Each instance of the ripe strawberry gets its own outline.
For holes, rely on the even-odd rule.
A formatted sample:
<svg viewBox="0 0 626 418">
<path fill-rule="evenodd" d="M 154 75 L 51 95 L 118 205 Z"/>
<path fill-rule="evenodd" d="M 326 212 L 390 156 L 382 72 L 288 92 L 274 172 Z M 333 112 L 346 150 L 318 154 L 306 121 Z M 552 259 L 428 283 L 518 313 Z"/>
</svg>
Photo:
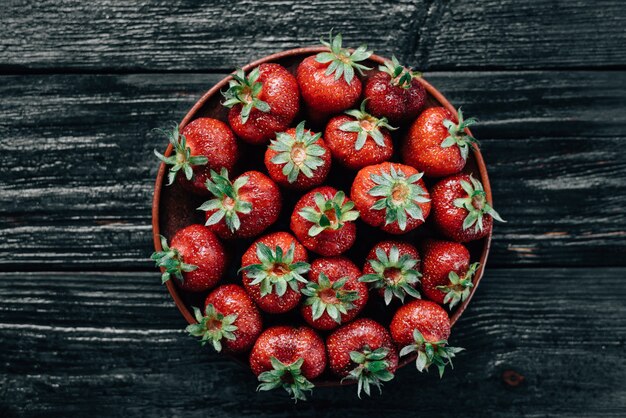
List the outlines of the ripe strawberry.
<svg viewBox="0 0 626 418">
<path fill-rule="evenodd" d="M 183 170 L 184 176 L 178 176 L 179 183 L 187 190 L 193 193 L 204 195 L 208 193 L 204 184 L 210 175 L 210 170 L 220 170 L 221 168 L 232 169 L 238 156 L 238 149 L 237 142 L 233 133 L 229 127 L 221 121 L 210 118 L 198 118 L 189 123 L 180 131 L 178 125 L 174 125 L 171 131 L 161 130 L 168 138 L 173 147 L 172 155 L 166 157 L 155 150 L 155 155 L 167 165 L 172 165 L 168 174 L 168 185 L 172 184 L 179 171 Z"/>
<path fill-rule="evenodd" d="M 296 237 L 306 248 L 323 256 L 339 255 L 349 249 L 353 244 L 356 238 L 356 227 L 353 221 L 358 218 L 359 213 L 353 209 L 354 203 L 347 198 L 343 192 L 327 186 L 314 189 L 303 196 L 297 203 L 292 214 L 290 226 Z"/>
<path fill-rule="evenodd" d="M 320 133 L 316 134 L 304 129 L 305 122 L 303 121 L 297 127 L 276 134 L 276 140 L 272 140 L 265 154 L 265 164 L 271 178 L 281 186 L 302 190 L 317 186 L 324 182 L 330 169 L 331 163 L 331 154 L 322 138 Z"/>
<path fill-rule="evenodd" d="M 440 304 L 449 304 L 450 309 L 467 299 L 473 286 L 472 279 L 480 264 L 476 263 L 470 264 L 470 254 L 466 247 L 459 243 L 435 240 L 427 240 L 423 246 L 423 276 L 421 284 L 423 294 L 433 301 Z"/>
<path fill-rule="evenodd" d="M 319 258 L 312 263 L 309 275 L 309 281 L 301 291 L 307 297 L 301 310 L 302 315 L 306 322 L 314 328 L 321 330 L 331 330 L 343 323 L 349 322 L 357 316 L 366 304 L 368 299 L 368 289 L 366 284 L 358 282 L 361 272 L 357 266 L 348 259 L 343 257 L 332 257 L 330 258 Z"/>
<path fill-rule="evenodd" d="M 162 284 L 174 277 L 178 279 L 180 287 L 185 291 L 198 292 L 210 289 L 220 280 L 225 270 L 225 252 L 221 243 L 214 233 L 202 225 L 194 224 L 178 230 L 174 235 L 169 246 L 165 237 L 161 236 L 162 251 L 154 252 L 151 257 L 162 270 Z"/>
<path fill-rule="evenodd" d="M 394 234 L 400 234 L 408 232 L 423 224 L 430 211 L 430 197 L 422 178 L 422 174 L 412 167 L 395 163 L 384 162 L 380 164 L 366 167 L 358 171 L 352 186 L 351 195 L 363 221 L 384 231 Z"/>
<path fill-rule="evenodd" d="M 280 65 L 271 63 L 266 63 L 254 68 L 247 77 L 242 69 L 237 71 L 229 82 L 229 88 L 224 94 L 226 101 L 222 104 L 231 109 L 228 114 L 228 121 L 233 130 L 242 140 L 254 144 L 264 144 L 278 132 L 287 129 L 299 111 L 299 89 L 296 79 L 290 72 Z"/>
<path fill-rule="evenodd" d="M 370 319 L 362 318 L 343 326 L 332 333 L 327 340 L 327 348 L 330 368 L 332 372 L 343 379 L 356 380 L 358 384 L 357 392 L 359 399 L 363 390 L 369 397 L 371 385 L 375 386 L 381 391 L 382 382 L 390 381 L 394 376 L 398 363 L 398 354 L 387 330 L 380 324 Z"/>
<path fill-rule="evenodd" d="M 439 181 L 432 189 L 433 211 L 433 218 L 435 223 L 444 236 L 458 242 L 466 242 L 479 239 L 488 235 L 492 229 L 493 219 L 505 222 L 487 201 L 485 192 L 481 183 L 470 175 L 464 174 L 458 174 Z"/>
<path fill-rule="evenodd" d="M 392 60 L 379 67 L 379 71 L 367 79 L 365 86 L 365 96 L 368 100 L 368 110 L 377 117 L 386 117 L 392 124 L 403 124 L 414 120 L 419 114 L 425 103 L 426 97 L 426 92 L 424 87 L 418 79 L 422 74 L 401 66 L 395 56 L 392 56 Z"/>
<path fill-rule="evenodd" d="M 377 289 L 380 295 L 384 297 L 385 302 L 388 306 L 395 295 L 403 303 L 406 294 L 415 298 L 420 298 L 420 294 L 415 288 L 421 276 L 420 269 L 420 256 L 417 250 L 410 244 L 399 241 L 384 241 L 375 245 L 369 253 L 363 271 L 364 275 L 358 281 L 371 284 L 372 288 Z"/>
<path fill-rule="evenodd" d="M 434 107 L 425 110 L 413 123 L 407 135 L 402 152 L 403 161 L 430 177 L 441 177 L 457 173 L 463 170 L 471 148 L 477 141 L 466 132 L 466 128 L 476 123 L 476 119 L 471 118 L 464 121 L 460 108 L 458 112 L 458 116 L 453 114 L 444 107 Z"/>
<path fill-rule="evenodd" d="M 393 153 L 393 144 L 391 136 L 388 131 L 398 129 L 389 125 L 385 118 L 378 119 L 365 112 L 365 101 L 362 102 L 360 110 L 348 110 L 345 115 L 336 116 L 329 121 L 325 131 L 326 142 L 334 157 L 343 165 L 351 169 L 359 169 L 368 165 L 376 164 L 390 159 Z"/>
<path fill-rule="evenodd" d="M 301 298 L 300 288 L 308 282 L 302 275 L 309 271 L 310 266 L 307 262 L 307 253 L 305 249 L 293 236 L 286 232 L 274 232 L 259 239 L 243 254 L 242 261 L 243 283 L 247 291 L 262 310 L 271 313 L 283 313 L 295 308 L 298 304 Z"/>
<path fill-rule="evenodd" d="M 257 340 L 250 354 L 250 365 L 253 372 L 261 383 L 257 390 L 266 391 L 281 387 L 289 393 L 295 401 L 300 400 L 307 400 L 304 391 L 312 391 L 314 385 L 309 381 L 320 375 L 326 367 L 327 359 L 323 340 L 312 329 L 305 327 L 296 328 L 287 326 L 275 326 L 265 330 Z"/>
<path fill-rule="evenodd" d="M 361 81 L 355 75 L 355 70 L 361 74 L 370 68 L 358 63 L 367 59 L 372 55 L 372 51 L 368 51 L 366 46 L 361 46 L 352 52 L 342 46 L 342 37 L 340 33 L 333 39 L 331 31 L 330 42 L 320 41 L 324 46 L 328 47 L 329 51 L 305 58 L 297 68 L 297 80 L 300 86 L 303 99 L 308 108 L 309 116 L 316 123 L 323 121 L 330 115 L 341 112 L 354 106 L 360 97 L 362 89 Z"/>
<path fill-rule="evenodd" d="M 450 320 L 445 310 L 434 302 L 423 300 L 413 300 L 405 305 L 401 306 L 395 314 L 390 325 L 391 334 L 397 345 L 403 347 L 400 352 L 400 357 L 417 351 L 416 367 L 421 372 L 434 365 L 438 368 L 441 377 L 447 364 L 452 367 L 452 359 L 463 348 L 451 347 L 447 346 L 450 333 Z"/>
<path fill-rule="evenodd" d="M 227 351 L 235 353 L 243 352 L 250 349 L 262 331 L 262 321 L 260 313 L 252 300 L 241 286 L 230 284 L 218 287 L 209 294 L 205 302 L 204 311 L 204 316 L 199 308 L 193 307 L 195 317 L 198 323 L 190 325 L 185 329 L 190 335 L 201 338 L 201 345 L 210 342 L 216 351 L 220 352 L 223 345 Z"/>
<path fill-rule="evenodd" d="M 221 237 L 227 239 L 252 237 L 261 233 L 278 219 L 282 204 L 282 200 L 278 186 L 267 176 L 257 171 L 249 171 L 242 174 L 230 182 L 227 169 L 222 169 L 220 174 L 211 170 L 211 177 L 206 183 L 207 188 L 215 197 L 203 203 L 198 209 L 206 212 L 206 225 Z"/>
</svg>

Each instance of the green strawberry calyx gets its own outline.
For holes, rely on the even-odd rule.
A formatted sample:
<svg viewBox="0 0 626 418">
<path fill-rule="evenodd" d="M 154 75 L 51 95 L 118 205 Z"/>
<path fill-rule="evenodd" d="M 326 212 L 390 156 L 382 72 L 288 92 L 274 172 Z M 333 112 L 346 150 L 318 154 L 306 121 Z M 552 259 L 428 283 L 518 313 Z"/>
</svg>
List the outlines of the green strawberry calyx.
<svg viewBox="0 0 626 418">
<path fill-rule="evenodd" d="M 160 239 L 162 250 L 154 252 L 151 256 L 151 259 L 155 261 L 157 267 L 163 268 L 162 279 L 162 284 L 163 284 L 170 280 L 172 276 L 176 277 L 182 284 L 184 281 L 183 273 L 194 271 L 199 267 L 191 264 L 184 263 L 183 257 L 176 248 L 170 248 L 165 237 L 160 234 Z"/>
<path fill-rule="evenodd" d="M 207 304 L 204 316 L 199 308 L 193 306 L 194 315 L 197 322 L 186 327 L 186 331 L 192 336 L 201 338 L 200 342 L 203 347 L 209 341 L 213 347 L 219 353 L 222 349 L 222 340 L 226 339 L 232 341 L 236 339 L 234 332 L 239 328 L 233 324 L 239 316 L 236 314 L 224 315 L 216 310 L 213 304 Z"/>
<path fill-rule="evenodd" d="M 401 169 L 397 169 L 391 164 L 389 172 L 382 171 L 380 175 L 372 173 L 370 177 L 376 185 L 367 192 L 374 197 L 380 197 L 371 208 L 373 210 L 385 210 L 385 220 L 386 226 L 396 221 L 403 232 L 406 229 L 408 217 L 424 221 L 423 212 L 419 205 L 421 203 L 426 203 L 431 200 L 425 196 L 429 193 L 417 182 L 423 177 L 423 173 L 418 173 L 407 177 Z"/>
<path fill-rule="evenodd" d="M 414 329 L 413 333 L 414 343 L 404 347 L 400 352 L 401 357 L 417 351 L 416 366 L 419 372 L 427 371 L 431 365 L 435 365 L 439 372 L 440 377 L 442 377 L 446 366 L 453 368 L 452 360 L 457 354 L 465 349 L 458 347 L 449 347 L 447 340 L 443 340 L 432 342 L 427 341 L 418 329 Z"/>
<path fill-rule="evenodd" d="M 423 76 L 421 72 L 415 72 L 401 65 L 395 56 L 396 55 L 392 55 L 392 59 L 385 61 L 384 65 L 379 66 L 379 70 L 388 74 L 391 76 L 391 84 L 406 89 L 411 88 L 413 79 Z"/>
<path fill-rule="evenodd" d="M 256 245 L 256 255 L 261 263 L 248 265 L 241 268 L 238 272 L 243 272 L 252 279 L 250 286 L 259 285 L 261 296 L 265 296 L 274 292 L 277 296 L 281 297 L 286 293 L 288 286 L 293 290 L 299 292 L 299 287 L 298 282 L 306 284 L 309 282 L 301 275 L 308 273 L 310 266 L 307 262 L 294 262 L 295 243 L 292 243 L 285 253 L 279 245 L 272 249 L 263 243 L 259 242 Z"/>
<path fill-rule="evenodd" d="M 271 160 L 272 163 L 279 165 L 283 164 L 282 172 L 287 178 L 289 183 L 294 183 L 297 179 L 300 173 L 304 174 L 307 178 L 312 178 L 315 170 L 324 165 L 324 161 L 321 157 L 327 152 L 322 146 L 317 143 L 321 137 L 321 133 L 313 134 L 304 128 L 305 122 L 303 121 L 296 126 L 295 136 L 282 132 L 276 133 L 276 139 L 271 141 L 269 148 L 277 153 Z"/>
<path fill-rule="evenodd" d="M 375 289 L 385 289 L 383 294 L 386 305 L 390 304 L 394 296 L 403 302 L 406 295 L 419 299 L 422 297 L 415 287 L 420 282 L 421 273 L 414 268 L 420 261 L 407 254 L 400 256 L 398 247 L 394 244 L 390 249 L 388 254 L 381 248 L 377 248 L 375 252 L 376 258 L 367 260 L 375 273 L 367 274 L 361 277 L 359 281 L 371 284 L 371 287 Z"/>
<path fill-rule="evenodd" d="M 308 232 L 309 236 L 314 237 L 326 230 L 338 230 L 347 222 L 355 221 L 359 216 L 359 212 L 353 209 L 355 205 L 353 202 L 347 199 L 343 191 L 338 191 L 332 199 L 327 199 L 319 192 L 314 194 L 315 207 L 304 207 L 298 212 L 301 217 L 313 223 Z"/>
<path fill-rule="evenodd" d="M 388 120 L 385 118 L 377 118 L 367 113 L 365 109 L 367 98 L 361 104 L 360 109 L 349 110 L 345 112 L 348 115 L 356 119 L 356 120 L 343 123 L 339 128 L 341 131 L 357 133 L 357 139 L 355 143 L 355 149 L 358 151 L 362 149 L 368 137 L 371 137 L 376 144 L 381 147 L 385 147 L 384 137 L 381 128 L 385 128 L 389 130 L 394 130 L 398 129 L 388 124 Z"/>
<path fill-rule="evenodd" d="M 168 186 L 173 183 L 179 171 L 182 170 L 187 180 L 193 179 L 193 166 L 208 164 L 208 158 L 202 155 L 194 156 L 191 155 L 191 149 L 187 145 L 185 136 L 180 133 L 179 124 L 174 124 L 170 130 L 162 129 L 157 130 L 165 135 L 173 147 L 173 155 L 166 157 L 154 149 L 154 153 L 158 159 L 167 165 L 171 165 L 168 175 Z"/>
<path fill-rule="evenodd" d="M 353 380 L 357 381 L 357 394 L 360 399 L 362 391 L 369 396 L 371 395 L 371 386 L 376 386 L 381 394 L 382 392 L 382 383 L 390 381 L 394 378 L 394 374 L 388 370 L 389 366 L 387 359 L 390 350 L 385 347 L 381 347 L 375 350 L 371 350 L 366 344 L 361 351 L 354 351 L 350 352 L 350 360 L 357 365 L 346 377 L 341 380 Z"/>
<path fill-rule="evenodd" d="M 287 391 L 295 402 L 299 400 L 306 401 L 305 391 L 312 392 L 314 386 L 302 373 L 301 369 L 304 362 L 303 358 L 299 358 L 292 363 L 288 364 L 283 363 L 275 357 L 271 357 L 270 360 L 273 369 L 259 374 L 258 379 L 261 383 L 257 388 L 257 391 L 266 391 L 275 389 L 281 387 Z"/>
<path fill-rule="evenodd" d="M 354 77 L 356 69 L 362 76 L 364 70 L 371 70 L 371 68 L 359 63 L 369 58 L 374 52 L 367 50 L 367 45 L 362 45 L 352 52 L 348 49 L 342 47 L 342 36 L 339 32 L 333 39 L 332 29 L 329 36 L 329 43 L 320 38 L 320 42 L 330 50 L 329 52 L 322 52 L 316 55 L 316 61 L 322 63 L 329 63 L 329 64 L 324 74 L 329 75 L 334 74 L 334 79 L 338 80 L 343 76 L 346 83 L 350 84 Z"/>
<path fill-rule="evenodd" d="M 259 99 L 259 96 L 262 90 L 263 83 L 258 81 L 260 74 L 259 67 L 255 67 L 247 77 L 243 69 L 239 69 L 232 75 L 232 78 L 229 82 L 229 87 L 226 91 L 222 93 L 226 100 L 222 103 L 226 108 L 231 108 L 238 104 L 242 106 L 240 115 L 241 123 L 244 124 L 247 122 L 253 108 L 265 113 L 270 112 L 271 108 L 268 103 Z"/>
<path fill-rule="evenodd" d="M 466 230 L 474 227 L 474 232 L 482 232 L 484 228 L 483 219 L 485 214 L 489 214 L 492 218 L 501 222 L 505 222 L 495 210 L 491 206 L 487 201 L 486 193 L 481 182 L 470 175 L 470 182 L 463 180 L 460 181 L 460 185 L 467 194 L 465 198 L 458 198 L 453 201 L 454 206 L 467 210 L 468 214 L 464 220 L 462 227 Z"/>
<path fill-rule="evenodd" d="M 457 117 L 458 123 L 453 122 L 452 120 L 446 119 L 442 122 L 444 127 L 448 130 L 449 135 L 444 139 L 440 145 L 443 148 L 448 148 L 456 145 L 459 149 L 461 156 L 464 160 L 468 159 L 470 148 L 474 148 L 474 144 L 478 144 L 478 140 L 466 133 L 465 129 L 477 123 L 477 119 L 471 118 L 464 120 L 463 114 L 460 107 L 457 112 Z"/>
<path fill-rule="evenodd" d="M 448 304 L 450 309 L 454 308 L 458 303 L 463 302 L 468 298 L 474 285 L 472 281 L 473 276 L 481 264 L 477 262 L 472 264 L 471 264 L 466 273 L 460 276 L 454 271 L 450 271 L 448 275 L 449 284 L 435 287 L 446 294 L 443 300 L 444 304 Z"/>
<path fill-rule="evenodd" d="M 359 297 L 358 292 L 345 289 L 345 285 L 348 278 L 344 277 L 332 283 L 326 274 L 322 272 L 319 276 L 317 283 L 313 281 L 309 281 L 306 286 L 300 292 L 307 297 L 304 303 L 305 306 L 311 306 L 313 322 L 317 320 L 326 312 L 330 318 L 334 320 L 336 323 L 341 324 L 341 315 L 346 315 L 348 311 L 356 307 L 352 302 L 356 301 Z"/>
<path fill-rule="evenodd" d="M 228 170 L 223 167 L 219 174 L 212 169 L 210 173 L 210 178 L 206 181 L 205 185 L 214 197 L 201 205 L 197 210 L 210 211 L 215 211 L 206 221 L 207 226 L 216 224 L 224 218 L 229 231 L 234 232 L 240 228 L 241 222 L 238 214 L 249 214 L 252 210 L 252 203 L 245 200 L 240 196 L 240 190 L 249 180 L 248 176 L 240 176 L 233 183 L 229 179 Z"/>
</svg>

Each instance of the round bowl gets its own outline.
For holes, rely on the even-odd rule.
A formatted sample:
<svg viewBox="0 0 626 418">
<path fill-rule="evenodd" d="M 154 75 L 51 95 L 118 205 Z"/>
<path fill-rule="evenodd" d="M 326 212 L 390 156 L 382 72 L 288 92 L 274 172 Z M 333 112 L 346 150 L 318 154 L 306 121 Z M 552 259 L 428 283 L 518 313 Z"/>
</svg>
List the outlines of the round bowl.
<svg viewBox="0 0 626 418">
<path fill-rule="evenodd" d="M 163 235 L 169 240 L 178 229 L 194 223 L 204 224 L 204 213 L 196 210 L 206 198 L 193 195 L 185 191 L 176 183 L 166 187 L 166 165 L 161 162 L 156 179 L 152 210 L 152 222 L 155 251 L 162 251 L 159 235 Z M 231 77 L 227 76 L 204 94 L 189 111 L 180 123 L 181 129 L 191 121 L 199 117 L 211 117 L 227 122 L 227 109 L 221 105 L 222 96 L 220 91 L 227 86 Z M 480 261 L 480 266 L 473 279 L 474 286 L 468 298 L 451 312 L 451 324 L 454 326 L 470 302 L 483 275 L 490 247 L 491 233 L 487 237 L 467 244 L 473 261 Z M 267 56 L 244 66 L 246 72 L 263 63 L 279 63 L 294 74 L 299 63 L 306 57 L 328 50 L 322 46 L 292 49 Z M 350 258 L 359 266 L 363 265 L 367 252 L 378 240 L 390 236 L 359 221 L 357 242 L 345 255 Z M 201 306 L 208 293 L 194 294 L 181 291 L 173 279 L 165 283 L 177 307 L 189 324 L 196 323 L 190 306 Z M 469 157 L 464 171 L 478 177 L 484 186 L 488 202 L 492 203 L 491 188 L 485 164 L 479 149 L 475 147 Z M 253 239 L 224 243 L 230 256 L 228 269 L 223 282 L 240 282 L 237 276 L 238 261 L 243 253 L 252 243 Z M 246 169 L 266 170 L 261 160 L 265 148 L 246 144 L 240 141 L 240 164 L 248 162 Z M 280 220 L 266 232 L 281 230 L 289 231 L 289 225 L 285 221 L 299 197 L 298 193 L 282 191 L 285 202 Z M 457 111 L 439 91 L 422 78 L 418 78 L 427 91 L 426 107 L 442 106 L 453 112 Z M 334 164 L 328 177 L 330 184 L 342 190 L 350 190 L 349 183 L 345 183 L 347 178 L 351 180 L 356 172 L 350 172 Z M 390 309 L 385 310 L 374 297 L 374 302 L 368 302 L 368 306 L 361 316 L 368 316 L 388 326 L 391 317 Z M 276 316 L 263 314 L 264 326 L 297 322 L 297 312 Z M 434 235 L 427 224 L 408 234 L 398 237 L 411 242 Z M 353 382 L 343 383 L 326 372 L 313 382 L 316 386 L 337 386 Z M 386 59 L 373 54 L 365 65 L 375 68 L 384 63 Z M 415 355 L 400 360 L 399 368 L 415 360 Z M 247 355 L 232 356 L 236 360 L 247 365 Z M 395 139 L 403 137 L 404 128 L 392 134 Z M 170 143 L 163 155 L 169 156 L 173 150 Z M 248 156 L 258 154 L 256 163 L 250 162 Z M 427 186 L 431 186 L 436 180 L 427 181 Z M 303 119 L 301 114 L 295 120 Z M 324 338 L 328 333 L 320 333 Z M 336 185 L 332 179 L 338 179 Z M 242 171 L 236 167 L 234 171 Z"/>
</svg>

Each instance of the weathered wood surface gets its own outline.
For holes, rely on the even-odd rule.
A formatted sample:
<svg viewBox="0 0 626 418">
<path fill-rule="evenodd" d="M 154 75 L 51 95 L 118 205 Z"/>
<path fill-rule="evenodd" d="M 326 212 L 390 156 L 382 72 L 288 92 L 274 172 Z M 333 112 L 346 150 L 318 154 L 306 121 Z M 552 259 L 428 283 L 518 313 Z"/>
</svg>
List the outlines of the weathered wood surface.
<svg viewBox="0 0 626 418">
<path fill-rule="evenodd" d="M 72 75 L 6 76 L 0 78 L 0 151 L 4 157 L 0 170 L 0 268 L 6 270 L 75 268 L 146 269 L 151 248 L 150 207 L 157 162 L 151 150 L 164 148 L 166 140 L 150 130 L 181 117 L 202 93 L 223 76 L 215 74 L 156 74 L 148 75 Z M 475 131 L 480 139 L 492 181 L 496 206 L 509 223 L 496 225 L 490 264 L 499 266 L 518 265 L 626 265 L 626 213 L 623 209 L 623 197 L 626 193 L 626 154 L 620 151 L 626 123 L 626 74 L 619 72 L 474 72 L 466 73 L 430 73 L 425 76 L 455 103 L 482 121 Z"/>
<path fill-rule="evenodd" d="M 381 54 L 395 53 L 409 63 L 423 69 L 567 68 L 622 67 L 626 64 L 626 50 L 623 46 L 626 9 L 621 1 L 609 0 L 594 1 L 536 0 L 521 2 L 517 0 L 466 0 L 376 1 L 355 3 L 336 0 L 309 2 L 276 0 L 264 1 L 183 1 L 139 0 L 117 1 L 44 0 L 35 2 L 27 0 L 4 0 L 0 6 L 0 38 L 1 68 L 6 72 L 63 70 L 82 71 L 162 71 L 227 69 L 280 50 L 318 43 L 319 36 L 334 28 L 344 33 L 349 45 L 365 42 Z"/>
<path fill-rule="evenodd" d="M 0 363 L 0 416 L 106 416 L 111 417 L 178 416 L 243 417 L 336 416 L 346 417 L 403 416 L 584 416 L 623 417 L 626 405 L 624 345 L 626 341 L 626 283 L 618 278 L 626 276 L 626 269 L 532 269 L 489 269 L 471 305 L 454 330 L 451 343 L 467 348 L 441 380 L 433 374 L 420 376 L 411 365 L 401 370 L 395 380 L 385 385 L 384 395 L 358 401 L 353 387 L 314 390 L 313 402 L 292 405 L 283 393 L 255 394 L 255 379 L 248 370 L 202 347 L 182 332 L 183 321 L 154 273 L 3 273 L 0 277 L 0 345 L 3 354 Z M 518 386 L 513 386 L 502 377 L 511 370 L 525 378 Z"/>
</svg>

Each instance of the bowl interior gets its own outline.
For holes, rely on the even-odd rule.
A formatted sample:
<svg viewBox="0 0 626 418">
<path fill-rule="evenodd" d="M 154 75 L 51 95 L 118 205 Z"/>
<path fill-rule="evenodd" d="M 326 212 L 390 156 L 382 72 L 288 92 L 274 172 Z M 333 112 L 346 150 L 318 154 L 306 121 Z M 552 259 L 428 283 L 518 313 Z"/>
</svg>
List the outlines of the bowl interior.
<svg viewBox="0 0 626 418">
<path fill-rule="evenodd" d="M 170 186 L 166 186 L 166 167 L 162 163 L 157 178 L 153 206 L 153 228 L 155 248 L 161 250 L 158 234 L 164 235 L 169 240 L 177 230 L 194 223 L 204 224 L 204 212 L 196 210 L 208 198 L 194 195 L 181 188 L 176 181 Z M 221 105 L 222 97 L 220 93 L 228 83 L 229 76 L 208 91 L 193 107 L 181 123 L 181 127 L 199 117 L 211 117 L 227 122 L 227 109 Z M 345 255 L 362 268 L 368 251 L 380 240 L 395 238 L 358 220 L 357 239 L 354 245 Z M 474 287 L 469 298 L 450 313 L 452 325 L 456 322 L 469 302 L 482 276 L 489 249 L 490 236 L 467 244 L 473 261 L 480 261 L 481 267 L 474 277 Z M 286 51 L 263 58 L 244 67 L 246 71 L 262 63 L 269 62 L 281 64 L 293 73 L 302 59 L 325 49 L 320 46 Z M 208 292 L 194 294 L 181 291 L 173 280 L 167 283 L 168 289 L 180 311 L 189 323 L 195 323 L 190 306 L 202 306 Z M 227 270 L 222 283 L 241 283 L 237 273 L 242 255 L 255 239 L 224 241 L 229 257 Z M 233 173 L 251 170 L 265 171 L 263 160 L 266 146 L 254 146 L 240 142 L 240 158 Z M 289 218 L 297 201 L 304 193 L 282 190 L 284 202 L 279 221 L 265 232 L 289 231 Z M 386 308 L 380 298 L 373 294 L 361 316 L 370 317 L 387 326 L 397 305 Z M 487 198 L 491 203 L 491 192 L 486 169 L 479 150 L 475 150 L 470 156 L 464 171 L 481 179 L 487 193 Z M 340 190 L 349 191 L 356 172 L 345 169 L 334 163 L 326 183 Z M 428 237 L 438 237 L 436 233 L 428 222 L 423 226 L 407 234 L 394 237 L 415 244 Z M 264 327 L 278 324 L 301 324 L 297 310 L 283 315 L 263 315 Z M 446 99 L 426 81 L 422 80 L 428 93 L 426 107 L 443 106 L 455 110 Z M 392 161 L 400 161 L 398 154 L 399 144 L 406 131 L 404 127 L 392 133 L 396 150 Z M 318 385 L 339 384 L 338 379 L 325 375 L 314 382 Z M 385 60 L 373 55 L 367 64 L 374 69 Z M 323 132 L 323 126 L 306 125 L 315 132 Z M 428 188 L 434 184 L 433 179 L 425 179 Z M 411 362 L 411 357 L 402 360 L 401 365 Z M 245 356 L 234 356 L 237 360 L 246 361 Z M 169 155 L 172 151 L 170 145 L 164 155 Z M 310 252 L 310 261 L 317 257 Z M 303 116 L 299 115 L 295 121 L 302 120 Z M 328 334 L 321 332 L 323 338 Z"/>
</svg>

